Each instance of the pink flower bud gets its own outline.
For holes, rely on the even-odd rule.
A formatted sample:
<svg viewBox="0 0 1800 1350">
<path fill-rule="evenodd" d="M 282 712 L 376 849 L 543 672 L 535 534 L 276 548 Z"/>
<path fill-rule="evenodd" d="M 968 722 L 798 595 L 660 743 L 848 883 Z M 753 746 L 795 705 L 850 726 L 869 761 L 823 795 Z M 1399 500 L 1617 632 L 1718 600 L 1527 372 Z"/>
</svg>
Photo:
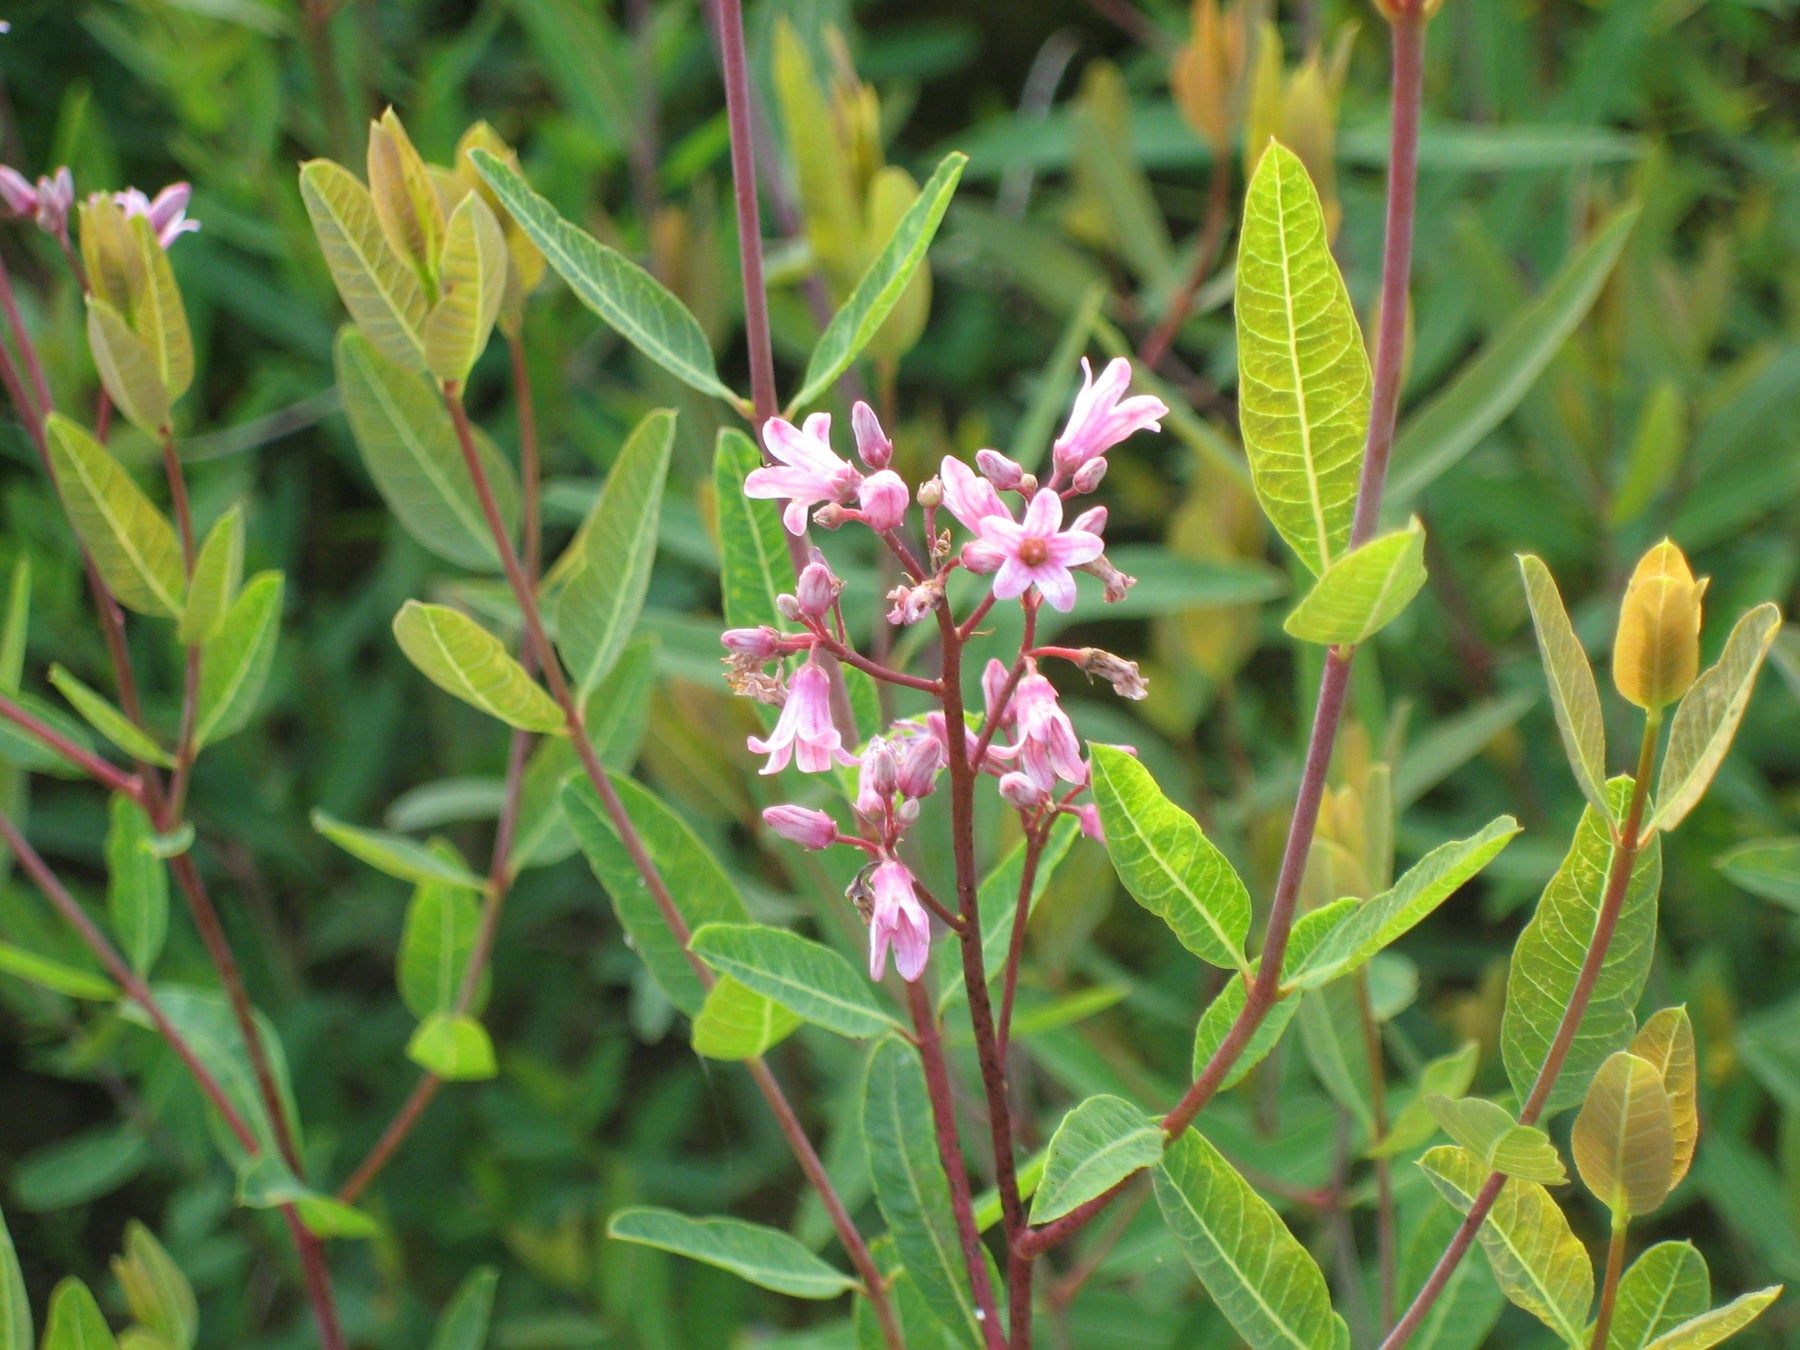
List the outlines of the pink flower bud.
<svg viewBox="0 0 1800 1350">
<path fill-rule="evenodd" d="M 1081 465 L 1072 476 L 1072 486 L 1078 494 L 1087 494 L 1096 490 L 1107 472 L 1109 462 L 1103 457 L 1096 457 Z"/>
<path fill-rule="evenodd" d="M 1050 793 L 1025 772 L 1013 771 L 1001 776 L 998 782 L 998 791 L 1003 799 L 1017 809 L 1024 811 L 1036 810 L 1048 802 Z"/>
<path fill-rule="evenodd" d="M 902 831 L 909 829 L 917 822 L 920 814 L 920 803 L 915 799 L 902 796 L 895 805 L 893 816 L 897 828 Z"/>
<path fill-rule="evenodd" d="M 930 953 L 930 920 L 916 896 L 912 874 L 901 862 L 890 859 L 875 867 L 869 883 L 872 894 L 870 972 L 871 978 L 879 980 L 885 971 L 888 949 L 893 947 L 896 969 L 907 982 L 916 981 L 923 972 Z"/>
<path fill-rule="evenodd" d="M 766 625 L 753 628 L 739 628 L 727 630 L 721 635 L 721 642 L 735 657 L 761 665 L 775 658 L 781 651 L 781 634 L 775 629 Z"/>
<path fill-rule="evenodd" d="M 798 622 L 801 618 L 803 613 L 800 602 L 794 594 L 782 593 L 776 596 L 776 606 L 779 616 L 790 622 Z"/>
<path fill-rule="evenodd" d="M 990 718 L 995 717 L 999 700 L 1010 674 L 1010 668 L 997 659 L 990 658 L 981 676 L 986 711 Z M 1006 707 L 998 711 L 1002 731 L 1013 722 L 1013 705 L 1009 699 Z"/>
<path fill-rule="evenodd" d="M 897 788 L 897 768 L 891 741 L 879 736 L 871 739 L 862 756 L 855 807 L 858 814 L 871 822 L 877 822 L 884 816 Z"/>
<path fill-rule="evenodd" d="M 1081 806 L 1075 812 L 1083 835 L 1093 840 L 1104 843 L 1105 836 L 1097 806 L 1089 802 Z"/>
<path fill-rule="evenodd" d="M 935 508 L 942 505 L 944 498 L 944 489 L 941 479 L 933 477 L 920 485 L 915 498 L 922 507 Z"/>
<path fill-rule="evenodd" d="M 905 745 L 899 759 L 897 778 L 898 790 L 909 799 L 924 798 L 935 789 L 937 776 L 946 765 L 945 749 L 937 739 L 929 735 L 915 736 Z"/>
<path fill-rule="evenodd" d="M 984 448 L 976 452 L 976 462 L 981 472 L 998 490 L 1005 491 L 1018 489 L 1024 476 L 1023 467 L 996 450 Z"/>
<path fill-rule="evenodd" d="M 883 533 L 896 528 L 902 523 L 908 503 L 908 490 L 903 480 L 894 471 L 883 469 L 865 478 L 859 489 L 859 502 L 865 523 L 878 532 Z"/>
<path fill-rule="evenodd" d="M 828 565 L 816 560 L 803 568 L 797 582 L 796 603 L 799 614 L 812 618 L 820 618 L 830 612 L 843 584 L 834 576 Z"/>
<path fill-rule="evenodd" d="M 810 851 L 820 850 L 832 844 L 837 836 L 837 828 L 831 816 L 824 812 L 789 804 L 768 807 L 762 814 L 766 824 L 779 836 Z"/>
<path fill-rule="evenodd" d="M 60 166 L 52 177 L 39 179 L 36 221 L 41 229 L 54 236 L 66 235 L 69 214 L 73 206 L 75 194 L 72 172 L 67 166 Z"/>
<path fill-rule="evenodd" d="M 1006 553 L 1000 548 L 984 540 L 974 540 L 964 545 L 960 555 L 963 566 L 972 573 L 987 574 L 996 571 L 1006 560 Z"/>
<path fill-rule="evenodd" d="M 858 401 L 852 408 L 852 425 L 859 457 L 873 470 L 883 470 L 889 466 L 893 449 L 891 441 L 885 434 L 873 409 L 866 402 Z"/>
<path fill-rule="evenodd" d="M 1072 528 L 1098 535 L 1103 533 L 1108 517 L 1108 509 L 1102 505 L 1093 507 L 1081 513 L 1073 523 Z"/>
<path fill-rule="evenodd" d="M 38 206 L 38 192 L 24 175 L 9 166 L 0 166 L 0 200 L 11 215 L 18 216 L 34 216 Z"/>
<path fill-rule="evenodd" d="M 820 506 L 812 515 L 813 522 L 825 530 L 836 530 L 848 519 L 845 510 L 841 505 L 833 502 Z"/>
</svg>

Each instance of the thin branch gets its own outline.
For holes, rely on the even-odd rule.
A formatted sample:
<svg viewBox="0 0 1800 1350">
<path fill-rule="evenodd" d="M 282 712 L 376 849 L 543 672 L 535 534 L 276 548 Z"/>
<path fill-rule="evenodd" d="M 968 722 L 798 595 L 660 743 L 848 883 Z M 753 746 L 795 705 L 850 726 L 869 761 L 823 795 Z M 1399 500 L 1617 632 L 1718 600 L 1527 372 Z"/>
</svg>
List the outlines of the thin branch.
<svg viewBox="0 0 1800 1350">
<path fill-rule="evenodd" d="M 143 783 L 138 777 L 124 773 L 106 761 L 88 752 L 47 725 L 4 694 L 0 694 L 0 717 L 14 724 L 60 756 L 72 766 L 87 774 L 101 785 L 141 803 L 143 798 Z"/>
<path fill-rule="evenodd" d="M 745 49 L 741 0 L 714 0 L 730 137 L 733 184 L 743 285 L 744 313 L 752 389 L 753 422 L 757 430 L 779 410 L 763 268 L 760 211 L 756 185 L 751 98 Z"/>
</svg>

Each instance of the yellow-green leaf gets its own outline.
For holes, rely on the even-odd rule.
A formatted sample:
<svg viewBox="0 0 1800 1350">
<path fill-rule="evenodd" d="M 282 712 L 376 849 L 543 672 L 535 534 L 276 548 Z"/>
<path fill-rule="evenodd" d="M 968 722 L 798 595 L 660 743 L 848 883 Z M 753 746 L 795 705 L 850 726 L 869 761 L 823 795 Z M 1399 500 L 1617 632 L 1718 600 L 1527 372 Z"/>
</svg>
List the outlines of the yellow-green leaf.
<svg viewBox="0 0 1800 1350">
<path fill-rule="evenodd" d="M 422 329 L 428 308 L 427 296 L 418 276 L 388 241 L 368 188 L 345 168 L 328 160 L 311 160 L 299 173 L 302 195 L 336 287 L 352 317 L 373 345 L 391 360 L 412 371 L 425 369 Z"/>
<path fill-rule="evenodd" d="M 1320 201 L 1298 157 L 1277 142 L 1262 155 L 1248 190 L 1236 275 L 1240 416 L 1256 493 L 1271 521 L 1312 572 L 1322 574 L 1348 541 L 1369 418 L 1370 371 L 1358 322 L 1331 252 Z"/>
<path fill-rule="evenodd" d="M 5 1222 L 4 1216 L 0 1214 L 0 1350 L 33 1350 L 33 1319 L 15 1246 Z"/>
<path fill-rule="evenodd" d="M 414 146 L 392 107 L 370 125 L 366 160 L 373 208 L 390 247 L 413 266 L 429 290 L 445 232 L 444 208 L 433 182 L 430 170 Z"/>
<path fill-rule="evenodd" d="M 397 641 L 413 665 L 443 690 L 517 729 L 541 733 L 565 732 L 564 716 L 554 700 L 507 651 L 503 642 L 459 610 L 409 600 L 394 618 L 393 628 Z"/>
<path fill-rule="evenodd" d="M 209 531 L 197 555 L 178 628 L 178 639 L 185 645 L 203 645 L 217 634 L 241 584 L 244 552 L 244 518 L 241 506 L 233 506 Z"/>
<path fill-rule="evenodd" d="M 107 395 L 133 425 L 153 439 L 159 439 L 171 420 L 171 400 L 157 370 L 155 353 L 147 342 L 134 331 L 123 314 L 98 295 L 87 296 L 87 336 L 91 353 Z"/>
<path fill-rule="evenodd" d="M 1556 721 L 1570 763 L 1583 794 L 1603 814 L 1610 810 L 1605 794 L 1606 752 L 1603 715 L 1596 682 L 1587 654 L 1573 630 L 1556 583 L 1546 564 L 1534 555 L 1521 554 L 1519 562 Z"/>
<path fill-rule="evenodd" d="M 470 192 L 457 207 L 447 226 L 438 272 L 439 297 L 427 315 L 422 331 L 427 369 L 441 380 L 462 383 L 484 349 L 505 293 L 508 257 L 503 231 L 479 193 Z"/>
<path fill-rule="evenodd" d="M 1451 1138 L 1489 1170 L 1546 1185 L 1565 1184 L 1568 1175 L 1553 1143 L 1541 1128 L 1519 1125 L 1508 1111 L 1497 1104 L 1481 1098 L 1451 1098 L 1438 1094 L 1427 1094 L 1423 1104 Z"/>
<path fill-rule="evenodd" d="M 1627 1050 L 1610 1055 L 1593 1079 L 1571 1133 L 1571 1150 L 1578 1170 L 1588 1189 L 1610 1209 L 1616 1222 L 1653 1212 L 1666 1197 L 1674 1181 L 1674 1142 L 1672 1105 L 1658 1068 Z"/>
<path fill-rule="evenodd" d="M 1605 1350 L 1642 1350 L 1659 1336 L 1707 1312 L 1711 1301 L 1710 1275 L 1702 1255 L 1688 1242 L 1664 1241 L 1645 1250 L 1624 1273 L 1617 1290 L 1613 1320 Z"/>
<path fill-rule="evenodd" d="M 1033 1199 L 1030 1221 L 1039 1225 L 1060 1217 L 1113 1187 L 1118 1181 L 1160 1161 L 1164 1143 L 1161 1127 L 1135 1105 L 1117 1096 L 1103 1094 L 1088 1098 L 1067 1112 L 1047 1146 L 1044 1174 Z"/>
<path fill-rule="evenodd" d="M 190 1283 L 160 1243 L 143 1224 L 133 1219 L 125 1227 L 125 1254 L 112 1258 L 112 1269 L 121 1286 L 133 1316 L 175 1350 L 191 1350 L 198 1331 L 198 1307 Z"/>
<path fill-rule="evenodd" d="M 52 1292 L 41 1350 L 117 1350 L 117 1342 L 88 1287 L 78 1279 L 70 1277 L 60 1282 Z"/>
<path fill-rule="evenodd" d="M 498 1072 L 492 1041 L 484 1027 L 475 1018 L 447 1013 L 433 1013 L 420 1024 L 406 1047 L 408 1058 L 446 1081 L 475 1081 L 493 1078 Z"/>
<path fill-rule="evenodd" d="M 80 716 L 116 746 L 134 759 L 164 767 L 173 767 L 173 759 L 147 732 L 133 723 L 114 705 L 59 664 L 53 664 L 47 677 Z"/>
<path fill-rule="evenodd" d="M 338 820 L 322 810 L 316 809 L 311 814 L 311 822 L 315 830 L 352 856 L 387 875 L 418 884 L 439 884 L 471 891 L 485 891 L 486 883 L 469 869 L 449 843 L 435 840 L 428 845 L 402 835 L 354 826 Z"/>
<path fill-rule="evenodd" d="M 1697 1143 L 1699 1128 L 1697 1100 L 1698 1079 L 1696 1050 L 1691 1021 L 1685 1007 L 1662 1009 L 1645 1022 L 1630 1046 L 1631 1052 L 1653 1065 L 1659 1071 L 1671 1104 L 1674 1147 L 1672 1184 L 1679 1184 L 1689 1170 Z"/>
<path fill-rule="evenodd" d="M 727 975 L 720 977 L 710 990 L 692 1024 L 691 1043 L 696 1053 L 711 1059 L 734 1061 L 761 1055 L 803 1024 L 802 1017 Z"/>
<path fill-rule="evenodd" d="M 113 457 L 77 424 L 57 413 L 46 421 L 51 462 L 74 527 L 107 584 L 123 606 L 150 616 L 179 617 L 186 580 L 180 545 L 170 523 Z"/>
<path fill-rule="evenodd" d="M 1709 1350 L 1755 1320 L 1782 1293 L 1782 1286 L 1773 1286 L 1741 1296 L 1731 1303 L 1692 1319 L 1651 1341 L 1645 1350 Z"/>
<path fill-rule="evenodd" d="M 136 288 L 131 299 L 131 317 L 134 330 L 150 349 L 157 377 L 170 404 L 181 398 L 191 384 L 194 372 L 194 357 L 186 312 L 165 250 L 147 216 L 133 216 L 128 222 L 139 263 L 132 273 Z"/>
<path fill-rule="evenodd" d="M 1367 640 L 1402 612 L 1426 582 L 1423 527 L 1415 515 L 1406 528 L 1383 535 L 1334 560 L 1283 624 L 1287 632 L 1298 639 L 1324 644 L 1354 645 Z"/>
<path fill-rule="evenodd" d="M 639 1208 L 617 1211 L 608 1224 L 608 1236 L 616 1240 L 638 1243 L 668 1251 L 727 1270 L 752 1283 L 797 1298 L 830 1299 L 858 1286 L 855 1280 L 820 1259 L 788 1233 L 728 1218 L 695 1219 L 669 1210 Z"/>
<path fill-rule="evenodd" d="M 1717 662 L 1698 677 L 1677 707 L 1657 786 L 1655 812 L 1644 832 L 1673 829 L 1702 797 L 1730 746 L 1747 705 L 1763 660 L 1781 626 L 1780 610 L 1773 603 L 1761 604 L 1744 615 L 1734 627 Z"/>
<path fill-rule="evenodd" d="M 284 587 L 283 574 L 273 570 L 259 573 L 247 583 L 222 620 L 216 633 L 203 647 L 195 742 L 197 748 L 219 741 L 242 729 L 252 716 L 267 681 L 279 635 Z"/>
<path fill-rule="evenodd" d="M 1543 1321 L 1569 1345 L 1585 1344 L 1585 1325 L 1594 1289 L 1593 1267 L 1585 1249 L 1572 1232 L 1567 1219 L 1542 1185 L 1509 1177 L 1503 1185 L 1478 1235 L 1503 1291 L 1510 1300 Z M 1468 1214 L 1490 1171 L 1467 1151 L 1451 1145 L 1427 1151 L 1419 1164 L 1442 1195 L 1460 1212 Z"/>
</svg>

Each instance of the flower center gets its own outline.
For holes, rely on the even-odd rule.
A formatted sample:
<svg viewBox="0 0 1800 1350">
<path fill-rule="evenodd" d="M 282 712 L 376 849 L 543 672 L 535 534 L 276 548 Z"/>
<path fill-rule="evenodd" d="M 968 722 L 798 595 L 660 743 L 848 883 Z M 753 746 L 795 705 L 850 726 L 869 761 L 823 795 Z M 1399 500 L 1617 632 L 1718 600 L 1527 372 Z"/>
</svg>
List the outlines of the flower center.
<svg viewBox="0 0 1800 1350">
<path fill-rule="evenodd" d="M 1048 549 L 1046 541 L 1040 538 L 1026 537 L 1020 542 L 1017 555 L 1020 562 L 1032 567 L 1042 565 L 1048 558 Z"/>
</svg>

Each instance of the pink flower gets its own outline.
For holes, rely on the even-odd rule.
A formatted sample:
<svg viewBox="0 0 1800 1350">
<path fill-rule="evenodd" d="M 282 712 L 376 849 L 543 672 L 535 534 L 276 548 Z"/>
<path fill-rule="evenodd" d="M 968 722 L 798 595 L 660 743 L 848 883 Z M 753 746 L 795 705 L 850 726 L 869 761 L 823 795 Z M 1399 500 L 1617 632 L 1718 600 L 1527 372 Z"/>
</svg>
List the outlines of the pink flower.
<svg viewBox="0 0 1800 1350">
<path fill-rule="evenodd" d="M 1054 443 L 1053 456 L 1057 471 L 1071 473 L 1139 430 L 1160 430 L 1160 420 L 1169 410 L 1161 400 L 1147 395 L 1120 400 L 1133 374 L 1128 360 L 1121 357 L 1110 362 L 1096 382 L 1086 357 L 1081 360 L 1084 379 L 1063 432 Z"/>
<path fill-rule="evenodd" d="M 830 681 L 825 669 L 810 661 L 793 676 L 781 714 L 769 739 L 747 738 L 750 751 L 771 756 L 760 772 L 766 775 L 781 772 L 796 755 L 801 772 L 826 772 L 835 764 L 856 764 L 856 758 L 842 751 L 840 734 L 833 724 L 830 709 Z"/>
<path fill-rule="evenodd" d="M 1015 808 L 1024 811 L 1036 810 L 1048 802 L 1050 793 L 1028 773 L 1020 771 L 1011 771 L 1001 776 L 997 785 L 1000 796 Z"/>
<path fill-rule="evenodd" d="M 892 456 L 892 443 L 883 430 L 875 412 L 866 402 L 860 400 L 853 405 L 851 420 L 859 457 L 872 469 L 879 470 L 887 468 Z"/>
<path fill-rule="evenodd" d="M 1058 611 L 1067 612 L 1073 609 L 1077 593 L 1070 568 L 1091 561 L 1101 555 L 1105 544 L 1099 536 L 1081 529 L 1061 530 L 1063 503 L 1055 492 L 1043 489 L 1034 496 L 1020 524 L 1006 516 L 988 515 L 978 525 L 982 540 L 1006 555 L 994 577 L 993 592 L 997 599 L 1014 599 L 1036 584 L 1045 601 Z"/>
<path fill-rule="evenodd" d="M 0 201 L 11 214 L 22 217 L 31 217 L 40 229 L 54 236 L 66 234 L 68 216 L 74 201 L 74 186 L 71 170 L 66 166 L 60 167 L 53 176 L 41 176 L 34 187 L 19 171 L 0 165 Z"/>
<path fill-rule="evenodd" d="M 1062 709 L 1054 686 L 1041 674 L 1033 672 L 1021 679 L 1011 703 L 1019 733 L 1017 749 L 1021 768 L 1048 795 L 1058 779 L 1073 786 L 1087 783 L 1088 769 L 1082 759 L 1080 743 L 1066 714 Z"/>
<path fill-rule="evenodd" d="M 886 812 L 897 789 L 897 764 L 892 743 L 884 737 L 875 736 L 870 741 L 862 754 L 855 808 L 858 814 L 871 822 L 879 822 Z"/>
<path fill-rule="evenodd" d="M 917 799 L 931 794 L 935 788 L 937 776 L 946 765 L 944 749 L 941 743 L 929 734 L 915 736 L 905 744 L 898 761 L 897 785 L 901 793 L 909 798 Z"/>
<path fill-rule="evenodd" d="M 199 222 L 185 219 L 185 211 L 191 196 L 191 187 L 184 181 L 163 188 L 152 201 L 144 193 L 134 188 L 113 194 L 113 201 L 124 210 L 126 217 L 143 216 L 148 219 L 163 249 L 167 250 L 180 234 L 200 230 Z"/>
<path fill-rule="evenodd" d="M 942 461 L 941 478 L 943 501 L 957 520 L 970 530 L 979 531 L 983 520 L 991 516 L 998 516 L 1010 521 L 1011 515 L 992 483 L 981 477 L 960 460 L 948 456 Z"/>
<path fill-rule="evenodd" d="M 1104 843 L 1105 836 L 1097 806 L 1088 802 L 1075 810 L 1081 832 L 1087 838 Z"/>
<path fill-rule="evenodd" d="M 976 452 L 976 462 L 982 474 L 999 490 L 1014 490 L 1020 487 L 1025 475 L 1022 466 L 996 450 L 984 448 Z"/>
<path fill-rule="evenodd" d="M 13 215 L 26 216 L 36 214 L 38 194 L 31 181 L 11 166 L 0 166 L 0 200 Z"/>
<path fill-rule="evenodd" d="M 805 532 L 808 508 L 817 503 L 837 503 L 854 494 L 862 478 L 857 470 L 831 450 L 829 442 L 830 414 L 818 413 L 807 417 L 803 430 L 780 418 L 770 418 L 763 427 L 764 445 L 782 467 L 757 468 L 745 477 L 744 493 L 751 498 L 788 500 L 783 517 L 788 532 L 797 536 Z"/>
<path fill-rule="evenodd" d="M 766 808 L 762 814 L 765 823 L 779 836 L 806 849 L 815 851 L 825 848 L 835 841 L 837 834 L 836 825 L 831 816 L 822 811 L 787 804 Z"/>
<path fill-rule="evenodd" d="M 917 898 L 911 873 L 901 862 L 890 859 L 876 865 L 871 880 L 873 906 L 870 922 L 870 977 L 879 981 L 885 972 L 889 946 L 893 947 L 896 969 L 904 980 L 914 983 L 923 972 L 930 952 L 930 919 Z"/>
<path fill-rule="evenodd" d="M 909 498 L 908 490 L 904 481 L 894 471 L 883 469 L 870 475 L 863 480 L 858 490 L 859 505 L 865 524 L 880 533 L 885 533 L 898 527 L 903 521 Z"/>
</svg>

